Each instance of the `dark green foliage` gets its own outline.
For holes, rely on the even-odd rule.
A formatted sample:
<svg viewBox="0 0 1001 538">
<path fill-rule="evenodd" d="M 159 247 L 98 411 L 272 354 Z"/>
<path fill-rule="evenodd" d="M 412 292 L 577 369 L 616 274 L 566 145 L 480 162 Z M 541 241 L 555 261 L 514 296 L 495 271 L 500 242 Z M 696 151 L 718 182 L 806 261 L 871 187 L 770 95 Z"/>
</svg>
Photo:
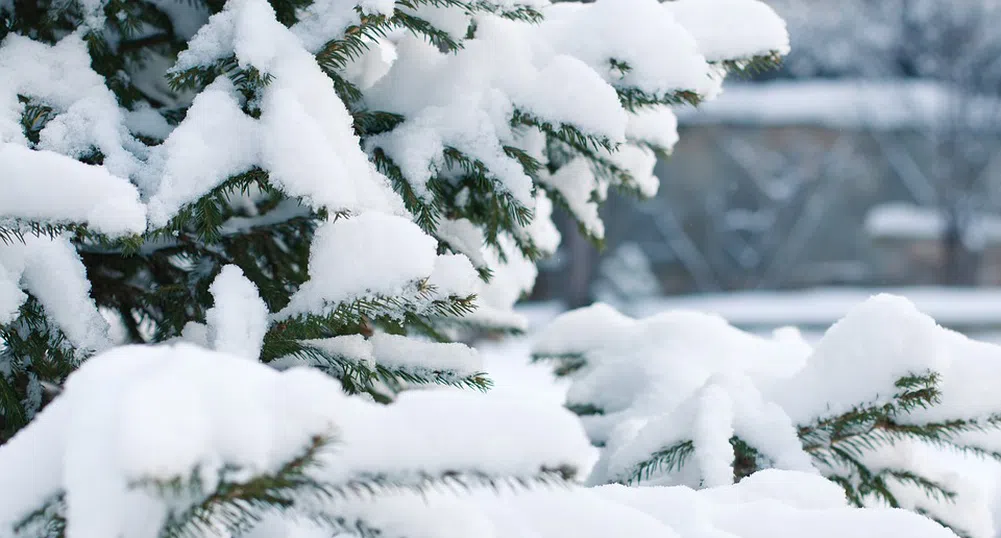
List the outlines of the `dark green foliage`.
<svg viewBox="0 0 1001 538">
<path fill-rule="evenodd" d="M 66 526 L 65 513 L 66 509 L 64 496 L 60 494 L 46 501 L 43 506 L 29 514 L 14 525 L 13 529 L 16 537 L 21 538 L 64 538 Z"/>
<path fill-rule="evenodd" d="M 205 487 L 197 469 L 186 479 L 179 478 L 167 481 L 143 480 L 132 484 L 132 488 L 143 488 L 155 490 L 162 498 L 197 499 L 185 508 L 171 512 L 160 534 L 160 538 L 201 538 L 214 529 L 222 528 L 234 535 L 249 529 L 264 517 L 275 512 L 286 512 L 295 508 L 297 501 L 308 496 L 324 499 L 332 498 L 334 494 L 329 487 L 310 476 L 309 471 L 317 465 L 319 452 L 332 441 L 323 437 L 314 437 L 303 453 L 287 462 L 273 474 L 255 476 L 249 480 L 233 481 L 227 477 L 238 469 L 225 468 L 221 471 L 218 483 L 209 488 Z"/>
<path fill-rule="evenodd" d="M 32 297 L 21 308 L 20 316 L 12 323 L 6 326 L 0 326 L 0 339 L 4 344 L 0 349 L 0 362 L 7 364 L 7 371 L 0 372 L 0 408 L 4 411 L 0 417 L 0 439 L 7 439 L 27 424 L 42 407 L 55 396 L 61 383 L 78 364 L 72 348 L 60 331 L 51 326 L 38 302 Z"/>
<path fill-rule="evenodd" d="M 643 462 L 637 465 L 623 483 L 636 483 L 650 478 L 656 474 L 664 472 L 670 473 L 680 471 L 694 452 L 694 442 L 687 440 L 673 444 L 655 452 Z"/>
</svg>

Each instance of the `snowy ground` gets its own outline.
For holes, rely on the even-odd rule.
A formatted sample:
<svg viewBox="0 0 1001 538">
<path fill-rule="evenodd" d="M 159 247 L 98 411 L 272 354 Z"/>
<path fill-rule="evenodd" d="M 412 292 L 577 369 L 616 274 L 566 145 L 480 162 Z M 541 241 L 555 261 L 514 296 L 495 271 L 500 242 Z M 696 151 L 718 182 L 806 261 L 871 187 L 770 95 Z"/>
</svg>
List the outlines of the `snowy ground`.
<svg viewBox="0 0 1001 538">
<path fill-rule="evenodd" d="M 904 289 L 825 289 L 791 292 L 749 292 L 654 299 L 620 308 L 634 317 L 644 317 L 667 310 L 696 310 L 720 314 L 734 325 L 753 331 L 769 331 L 782 326 L 798 326 L 809 340 L 819 338 L 825 328 L 843 316 L 850 308 L 877 293 L 886 292 L 907 297 L 921 310 L 936 319 L 941 325 L 960 330 L 977 339 L 1001 342 L 1001 289 L 974 289 L 908 288 Z M 529 357 L 534 332 L 545 325 L 563 310 L 559 303 L 535 303 L 520 307 L 520 311 L 528 317 L 530 329 L 525 336 L 498 341 L 485 341 L 478 344 L 487 369 L 495 383 L 496 392 L 555 405 L 563 404 L 567 385 L 553 380 L 547 367 L 530 363 Z M 993 462 L 983 462 L 952 454 L 928 454 L 939 463 L 946 462 L 957 474 L 977 483 L 994 508 L 994 528 L 1001 528 L 1001 465 Z"/>
</svg>

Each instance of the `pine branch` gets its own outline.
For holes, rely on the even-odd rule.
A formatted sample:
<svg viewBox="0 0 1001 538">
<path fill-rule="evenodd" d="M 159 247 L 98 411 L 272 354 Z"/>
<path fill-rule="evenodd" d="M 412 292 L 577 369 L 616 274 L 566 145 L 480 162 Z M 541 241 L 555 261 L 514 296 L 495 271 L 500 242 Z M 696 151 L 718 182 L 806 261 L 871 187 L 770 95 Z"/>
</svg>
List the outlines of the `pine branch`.
<svg viewBox="0 0 1001 538">
<path fill-rule="evenodd" d="M 60 494 L 45 501 L 41 507 L 26 516 L 14 524 L 13 529 L 15 538 L 64 538 L 66 527 L 66 505 L 64 495 Z"/>
<path fill-rule="evenodd" d="M 222 469 L 218 485 L 208 492 L 196 468 L 188 479 L 176 478 L 171 480 L 141 479 L 131 484 L 131 488 L 141 488 L 151 490 L 166 498 L 183 499 L 195 496 L 199 500 L 184 509 L 170 513 L 160 533 L 160 538 L 199 538 L 219 529 L 235 534 L 249 530 L 267 514 L 273 512 L 285 512 L 293 509 L 298 499 L 308 496 L 323 499 L 330 499 L 334 495 L 326 486 L 310 476 L 310 471 L 317 466 L 319 454 L 333 441 L 328 437 L 314 436 L 302 454 L 282 465 L 276 472 L 257 476 L 245 481 L 230 481 L 228 475 L 237 469 L 230 468 Z"/>
<path fill-rule="evenodd" d="M 554 373 L 557 377 L 563 377 L 571 375 L 588 365 L 587 360 L 583 353 L 575 353 L 553 354 L 533 354 L 531 358 L 532 362 L 546 362 L 550 361 L 555 362 Z"/>
<path fill-rule="evenodd" d="M 320 339 L 351 334 L 363 334 L 370 330 L 370 324 L 384 322 L 391 323 L 407 314 L 426 318 L 438 316 L 443 317 L 462 317 L 475 310 L 475 296 L 438 298 L 435 288 L 425 282 L 414 283 L 409 291 L 393 297 L 378 295 L 356 299 L 352 301 L 329 305 L 328 311 L 322 315 L 311 313 L 298 315 L 275 324 L 265 336 L 262 351 L 262 361 L 268 362 L 283 356 L 294 354 L 298 349 L 298 341 Z"/>
<path fill-rule="evenodd" d="M 541 119 L 523 110 L 515 109 L 511 119 L 511 127 L 535 127 L 550 137 L 560 141 L 580 152 L 587 152 L 602 149 L 606 151 L 615 151 L 617 144 L 605 137 L 585 133 L 577 127 L 567 124 L 554 125 L 550 122 Z"/>
<path fill-rule="evenodd" d="M 782 65 L 784 56 L 779 51 L 769 51 L 767 53 L 739 59 L 729 59 L 716 62 L 711 62 L 711 64 L 720 66 L 728 72 L 747 77 L 752 77 L 767 71 L 778 69 Z"/>
<path fill-rule="evenodd" d="M 455 469 L 433 474 L 422 471 L 401 472 L 392 476 L 386 473 L 372 473 L 360 472 L 342 483 L 327 486 L 334 492 L 346 498 L 368 495 L 373 496 L 385 490 L 404 489 L 419 492 L 425 492 L 435 488 L 444 487 L 459 492 L 486 487 L 498 491 L 505 487 L 516 491 L 540 487 L 565 487 L 573 480 L 578 470 L 567 465 L 555 468 L 542 467 L 534 475 L 500 475 L 476 469 Z"/>
<path fill-rule="evenodd" d="M 579 416 L 589 416 L 604 415 L 605 411 L 601 408 L 589 403 L 582 403 L 578 404 L 567 404 L 566 408 L 570 411 Z"/>
<path fill-rule="evenodd" d="M 666 105 L 679 105 L 686 104 L 696 106 L 702 102 L 703 96 L 692 90 L 678 90 L 661 94 L 652 94 L 636 88 L 621 88 L 617 87 L 616 90 L 621 104 L 628 112 L 635 112 L 647 107 Z"/>
<path fill-rule="evenodd" d="M 52 324 L 38 300 L 29 294 L 27 301 L 21 307 L 18 318 L 9 324 L 0 326 L 0 364 L 5 365 L 5 372 L 0 372 L 0 444 L 4 443 L 29 422 L 49 402 L 42 390 L 43 383 L 59 387 L 84 358 L 74 351 L 61 331 Z"/>
<path fill-rule="evenodd" d="M 925 493 L 927 497 L 945 502 L 955 503 L 957 493 L 949 489 L 936 482 L 911 471 L 903 469 L 884 469 L 878 474 L 890 478 L 899 483 L 914 486 L 920 489 Z"/>
<path fill-rule="evenodd" d="M 687 461 L 694 453 L 695 446 L 692 440 L 685 440 L 666 447 L 654 453 L 644 461 L 635 466 L 629 474 L 617 482 L 627 485 L 633 485 L 643 481 L 648 480 L 656 474 L 663 472 L 672 473 L 681 470 Z"/>
<path fill-rule="evenodd" d="M 661 105 L 678 105 L 682 104 L 697 105 L 702 102 L 703 96 L 692 90 L 679 89 L 674 91 L 657 94 L 653 94 L 634 87 L 630 87 L 620 83 L 613 83 L 619 97 L 621 105 L 629 112 L 635 112 L 646 107 Z M 612 58 L 609 61 L 609 70 L 613 73 L 617 73 L 621 80 L 632 71 L 632 66 L 627 62 Z"/>
<path fill-rule="evenodd" d="M 464 375 L 452 370 L 438 370 L 426 367 L 408 368 L 393 368 L 380 364 L 377 356 L 374 364 L 325 351 L 312 345 L 307 341 L 298 341 L 291 345 L 299 348 L 284 357 L 294 358 L 320 368 L 330 375 L 340 380 L 347 393 L 367 393 L 376 397 L 378 401 L 391 400 L 393 396 L 403 391 L 409 385 L 438 385 L 477 390 L 483 392 L 492 387 L 492 382 L 483 371 Z M 383 386 L 388 390 L 389 394 L 382 393 Z"/>
</svg>

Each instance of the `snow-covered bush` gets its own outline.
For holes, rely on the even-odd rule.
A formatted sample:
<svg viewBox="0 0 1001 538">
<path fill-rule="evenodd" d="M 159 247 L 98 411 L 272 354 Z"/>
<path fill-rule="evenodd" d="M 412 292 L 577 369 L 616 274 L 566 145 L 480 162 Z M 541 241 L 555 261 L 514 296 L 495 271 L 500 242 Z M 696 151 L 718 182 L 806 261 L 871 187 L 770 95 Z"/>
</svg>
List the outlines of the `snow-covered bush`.
<svg viewBox="0 0 1001 538">
<path fill-rule="evenodd" d="M 945 523 L 965 536 L 994 537 L 991 508 L 981 489 L 953 468 L 956 454 L 1001 459 L 1001 405 L 995 397 L 997 380 L 1001 378 L 1001 347 L 975 341 L 941 327 L 903 298 L 881 294 L 856 307 L 812 346 L 793 329 L 782 329 L 769 336 L 750 334 L 733 327 L 719 316 L 675 310 L 637 321 L 601 304 L 564 314 L 543 332 L 534 351 L 538 358 L 553 360 L 558 373 L 571 379 L 566 405 L 580 416 L 592 442 L 602 453 L 588 480 L 592 484 L 720 486 L 733 483 L 767 467 L 821 474 L 842 487 L 849 500 L 857 506 L 886 505 L 911 509 Z"/>
</svg>

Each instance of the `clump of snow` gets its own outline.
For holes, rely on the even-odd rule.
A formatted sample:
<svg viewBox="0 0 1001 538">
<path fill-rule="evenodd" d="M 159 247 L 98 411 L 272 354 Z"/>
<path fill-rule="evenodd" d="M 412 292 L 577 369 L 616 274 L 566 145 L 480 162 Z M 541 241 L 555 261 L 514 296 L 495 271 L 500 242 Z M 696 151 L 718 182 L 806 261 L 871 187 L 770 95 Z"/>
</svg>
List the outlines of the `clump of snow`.
<svg viewBox="0 0 1001 538">
<path fill-rule="evenodd" d="M 646 108 L 630 114 L 626 132 L 626 137 L 632 141 L 647 144 L 667 152 L 671 151 L 679 139 L 677 128 L 677 118 L 671 107 L 661 106 Z"/>
<path fill-rule="evenodd" d="M 845 535 L 878 538 L 899 532 L 919 538 L 955 538 L 953 533 L 931 520 L 900 509 L 860 509 L 847 507 L 838 487 L 818 477 L 793 472 L 769 471 L 756 474 L 740 484 L 696 491 L 683 487 L 652 487 L 630 488 L 616 485 L 587 489 L 539 489 L 512 492 L 474 488 L 460 495 L 436 489 L 421 493 L 396 491 L 370 499 L 354 499 L 338 503 L 338 513 L 350 522 L 358 518 L 390 534 L 405 534 L 417 538 L 455 538 L 470 536 L 561 538 L 570 535 L 583 538 L 599 538 L 622 535 L 637 538 L 665 538 L 746 537 L 774 538 L 812 536 L 837 538 Z M 274 522 L 268 522 L 268 531 L 283 527 Z"/>
<path fill-rule="evenodd" d="M 86 275 L 86 270 L 75 249 L 67 237 L 48 238 L 28 235 L 20 242 L 0 245 L 0 321 L 9 322 L 13 320 L 19 307 L 28 297 L 17 288 L 22 288 L 36 298 L 43 307 L 47 316 L 66 336 L 73 345 L 82 353 L 102 350 L 111 345 L 108 323 L 100 313 L 90 294 L 91 284 Z"/>
<path fill-rule="evenodd" d="M 663 3 L 664 8 L 670 11 L 678 22 L 694 37 L 702 54 L 710 61 L 748 59 L 773 53 L 785 54 L 789 52 L 789 38 L 785 23 L 768 5 L 757 0 L 675 0 Z"/>
<path fill-rule="evenodd" d="M 680 90 L 687 90 L 702 94 L 714 93 L 718 82 L 710 77 L 710 67 L 692 35 L 657 0 L 599 0 L 591 4 L 557 3 L 545 9 L 546 19 L 541 28 L 551 39 L 555 49 L 582 60 L 610 83 L 622 87 L 633 87 L 652 95 L 662 95 Z M 612 60 L 628 65 L 628 71 L 622 72 L 611 65 Z M 580 28 L 587 28 L 588 32 L 581 34 Z"/>
<path fill-rule="evenodd" d="M 594 198 L 594 194 L 600 187 L 588 160 L 581 158 L 577 158 L 563 166 L 552 175 L 542 175 L 540 179 L 545 184 L 555 190 L 564 200 L 576 219 L 583 225 L 585 230 L 591 235 L 598 238 L 604 238 L 604 224 L 600 217 L 598 205 Z"/>
<path fill-rule="evenodd" d="M 123 110 L 101 76 L 92 69 L 87 47 L 80 34 L 74 33 L 63 38 L 54 45 L 50 46 L 16 34 L 9 35 L 0 45 L 0 143 L 9 142 L 28 145 L 19 123 L 22 107 L 17 96 L 28 97 L 37 103 L 53 107 L 54 115 L 41 130 L 38 148 L 57 152 L 73 157 L 82 157 L 96 147 L 104 156 L 104 165 L 115 177 L 128 178 L 140 169 L 142 162 L 128 149 L 135 143 L 125 126 Z"/>
<path fill-rule="evenodd" d="M 256 287 L 237 266 L 229 265 L 223 267 L 209 289 L 214 301 L 214 306 L 206 312 L 207 330 L 207 338 L 213 349 L 227 352 L 254 360 L 258 359 L 268 325 L 268 307 L 260 296 Z"/>
<path fill-rule="evenodd" d="M 249 170 L 257 161 L 256 122 L 241 110 L 235 88 L 227 78 L 220 78 L 197 96 L 188 111 L 183 122 L 173 130 L 161 146 L 156 158 L 163 160 L 162 173 L 156 192 L 149 201 L 150 222 L 153 226 L 162 227 L 185 205 L 207 194 L 229 177 Z"/>
<path fill-rule="evenodd" d="M 468 257 L 458 254 L 448 254 L 436 256 L 434 268 L 429 278 L 428 283 L 435 291 L 439 297 L 467 297 L 475 294 L 480 290 L 482 283 L 479 276 Z"/>
<path fill-rule="evenodd" d="M 126 181 L 113 175 L 104 166 L 88 165 L 56 152 L 31 150 L 17 144 L 0 142 L 0 166 L 5 172 L 0 178 L 0 187 L 6 193 L 0 200 L 0 216 L 63 224 L 73 222 L 88 224 L 96 231 L 113 237 L 144 232 L 146 225 L 146 208 L 140 203 L 138 190 Z"/>
<path fill-rule="evenodd" d="M 466 256 L 476 268 L 486 267 L 487 263 L 484 256 L 485 238 L 483 231 L 468 219 L 444 219 L 439 224 L 436 231 L 438 238 L 448 244 L 451 249 Z"/>
<path fill-rule="evenodd" d="M 511 328 L 521 330 L 527 329 L 527 320 L 513 310 L 514 305 L 532 290 L 539 270 L 534 263 L 521 256 L 511 238 L 507 236 L 500 236 L 500 248 L 507 256 L 507 263 L 501 265 L 498 250 L 488 249 L 484 252 L 491 267 L 497 268 L 490 281 L 481 286 L 477 296 L 477 310 L 463 318 L 487 327 Z"/>
<path fill-rule="evenodd" d="M 326 310 L 336 308 L 338 304 L 364 297 L 401 295 L 406 287 L 431 275 L 435 268 L 437 242 L 408 219 L 370 211 L 355 217 L 338 219 L 319 228 L 312 243 L 308 270 L 311 277 L 292 297 L 289 305 L 275 316 L 281 319 L 305 313 L 321 314 Z"/>
</svg>

